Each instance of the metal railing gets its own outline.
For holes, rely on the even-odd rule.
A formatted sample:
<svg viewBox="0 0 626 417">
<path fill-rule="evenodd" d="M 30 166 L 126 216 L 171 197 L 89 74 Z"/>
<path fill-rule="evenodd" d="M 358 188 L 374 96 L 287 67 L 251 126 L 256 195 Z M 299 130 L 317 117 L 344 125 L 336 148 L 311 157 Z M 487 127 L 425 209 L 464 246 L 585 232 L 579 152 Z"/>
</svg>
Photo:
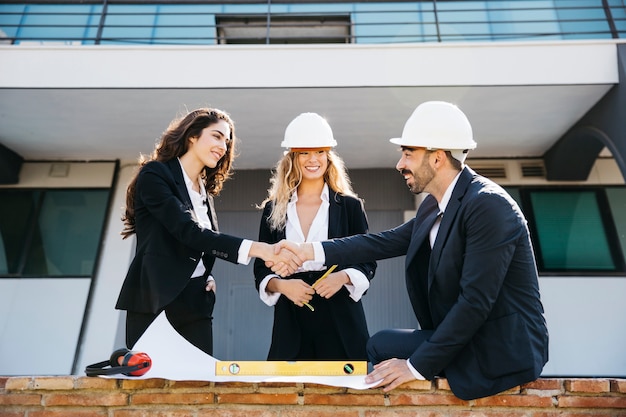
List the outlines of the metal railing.
<svg viewBox="0 0 626 417">
<path fill-rule="evenodd" d="M 262 12 L 257 4 L 162 4 L 110 4 L 106 0 L 98 4 L 0 4 L 0 43 L 21 44 L 36 43 L 95 44 L 143 44 L 166 45 L 240 43 L 396 43 L 584 39 L 626 38 L 626 6 L 624 1 L 604 0 L 550 1 L 531 0 L 518 3 L 499 1 L 436 1 L 361 3 L 331 3 L 279 5 L 268 3 Z"/>
</svg>

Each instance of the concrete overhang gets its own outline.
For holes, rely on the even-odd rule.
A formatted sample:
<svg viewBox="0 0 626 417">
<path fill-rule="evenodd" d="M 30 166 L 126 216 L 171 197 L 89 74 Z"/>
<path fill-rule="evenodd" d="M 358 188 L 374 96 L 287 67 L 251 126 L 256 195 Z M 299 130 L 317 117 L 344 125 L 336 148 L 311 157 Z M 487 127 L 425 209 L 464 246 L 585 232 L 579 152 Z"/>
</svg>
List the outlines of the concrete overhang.
<svg viewBox="0 0 626 417">
<path fill-rule="evenodd" d="M 419 103 L 429 100 L 444 100 L 456 103 L 470 117 L 478 147 L 469 157 L 491 158 L 540 157 L 619 81 L 616 41 L 565 41 L 559 42 L 360 45 L 235 45 L 204 46 L 60 46 L 54 45 L 0 46 L 0 142 L 28 160 L 135 160 L 140 153 L 149 153 L 172 117 L 200 106 L 219 107 L 229 112 L 235 121 L 240 143 L 236 169 L 271 168 L 281 155 L 280 143 L 287 123 L 300 112 L 315 111 L 327 118 L 339 143 L 337 149 L 349 168 L 388 168 L 396 165 L 398 154 L 388 138 L 400 135 L 405 121 Z"/>
</svg>

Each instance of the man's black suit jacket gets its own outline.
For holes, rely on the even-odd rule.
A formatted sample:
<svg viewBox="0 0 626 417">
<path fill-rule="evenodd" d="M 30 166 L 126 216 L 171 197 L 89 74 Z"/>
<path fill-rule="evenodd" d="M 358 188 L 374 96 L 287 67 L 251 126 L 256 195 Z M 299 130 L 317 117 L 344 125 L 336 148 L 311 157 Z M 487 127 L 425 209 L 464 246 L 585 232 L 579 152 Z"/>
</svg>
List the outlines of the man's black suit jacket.
<svg viewBox="0 0 626 417">
<path fill-rule="evenodd" d="M 427 380 L 444 373 L 453 392 L 461 399 L 472 399 L 491 395 L 538 378 L 548 358 L 548 334 L 539 293 L 537 270 L 526 221 L 515 201 L 499 186 L 466 167 L 460 175 L 442 219 L 432 253 L 423 260 L 427 265 L 418 263 L 420 248 L 428 239 L 430 227 L 424 220 L 432 215 L 426 207 L 437 211 L 433 196 L 426 197 L 415 218 L 397 228 L 376 234 L 361 235 L 323 243 L 327 264 L 348 263 L 406 255 L 405 265 L 407 289 L 415 314 L 423 330 L 434 330 L 434 334 L 409 357 L 410 362 Z"/>
</svg>

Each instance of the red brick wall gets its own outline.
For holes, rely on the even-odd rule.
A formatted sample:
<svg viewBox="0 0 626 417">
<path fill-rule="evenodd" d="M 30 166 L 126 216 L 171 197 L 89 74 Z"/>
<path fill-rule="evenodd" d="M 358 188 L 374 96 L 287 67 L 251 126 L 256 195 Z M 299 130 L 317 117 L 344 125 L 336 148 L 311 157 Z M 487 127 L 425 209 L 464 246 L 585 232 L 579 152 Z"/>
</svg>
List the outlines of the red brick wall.
<svg viewBox="0 0 626 417">
<path fill-rule="evenodd" d="M 554 417 L 558 416 L 597 417 L 603 416 L 626 417 L 626 379 L 542 379 L 491 397 L 470 401 L 460 400 L 451 393 L 445 379 L 409 383 L 389 393 L 377 389 L 357 390 L 304 383 L 221 383 L 156 379 L 136 380 L 123 380 L 70 376 L 55 377 L 0 377 L 0 417 L 203 417 L 214 416 L 237 417 L 436 417 L 456 416 L 505 417 Z"/>
</svg>

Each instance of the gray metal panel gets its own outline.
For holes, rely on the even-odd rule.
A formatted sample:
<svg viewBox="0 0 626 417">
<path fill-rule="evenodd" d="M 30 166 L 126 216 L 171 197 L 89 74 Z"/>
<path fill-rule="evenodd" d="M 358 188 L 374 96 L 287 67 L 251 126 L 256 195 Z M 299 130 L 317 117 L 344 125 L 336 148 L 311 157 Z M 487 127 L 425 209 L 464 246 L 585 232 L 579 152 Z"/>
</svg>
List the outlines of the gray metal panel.
<svg viewBox="0 0 626 417">
<path fill-rule="evenodd" d="M 417 323 L 406 291 L 404 265 L 405 256 L 396 258 L 378 261 L 378 268 L 370 288 L 363 298 L 364 305 L 370 336 L 380 330 L 391 328 L 417 328 Z M 380 211 L 367 212 L 371 232 L 379 232 L 396 226 L 402 223 L 403 217 L 402 212 Z"/>
<path fill-rule="evenodd" d="M 413 210 L 415 207 L 415 201 L 414 196 L 409 190 L 404 180 L 396 169 L 359 169 L 349 171 L 350 177 L 355 191 L 364 201 L 368 214 L 374 210 Z"/>
<path fill-rule="evenodd" d="M 269 181 L 271 170 L 236 170 L 232 178 L 226 182 L 220 195 L 215 198 L 216 208 L 219 220 L 221 212 L 232 211 L 257 211 L 256 206 L 262 202 L 267 196 L 267 190 L 270 186 Z"/>
<path fill-rule="evenodd" d="M 237 265 L 217 259 L 213 269 L 213 275 L 216 279 L 217 291 L 216 304 L 214 312 L 214 356 L 219 359 L 258 360 L 265 360 L 269 347 L 272 325 L 273 309 L 261 301 L 255 288 L 252 264 L 246 265 Z M 218 212 L 220 230 L 224 233 L 256 239 L 260 220 L 262 214 L 255 212 Z"/>
</svg>

